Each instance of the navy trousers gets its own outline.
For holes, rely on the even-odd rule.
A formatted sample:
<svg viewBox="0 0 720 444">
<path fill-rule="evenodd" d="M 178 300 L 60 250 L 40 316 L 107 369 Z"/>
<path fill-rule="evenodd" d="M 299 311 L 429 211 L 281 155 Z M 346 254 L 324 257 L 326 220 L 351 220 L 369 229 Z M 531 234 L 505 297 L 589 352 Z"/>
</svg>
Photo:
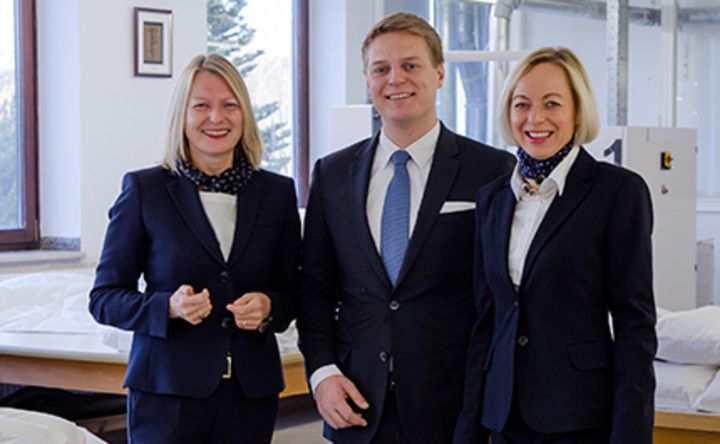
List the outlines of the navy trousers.
<svg viewBox="0 0 720 444">
<path fill-rule="evenodd" d="M 278 401 L 277 396 L 259 399 L 250 399 L 245 396 L 236 380 L 231 379 L 222 381 L 215 392 L 207 398 L 197 399 L 171 395 L 163 395 L 131 390 L 128 396 L 128 437 L 130 444 L 270 444 L 277 414 Z"/>
<path fill-rule="evenodd" d="M 600 428 L 562 433 L 543 433 L 537 432 L 529 427 L 524 420 L 522 416 L 516 400 L 514 400 L 506 427 L 500 432 L 492 432 L 492 444 L 608 444 L 610 439 L 610 432 L 609 428 Z"/>
</svg>

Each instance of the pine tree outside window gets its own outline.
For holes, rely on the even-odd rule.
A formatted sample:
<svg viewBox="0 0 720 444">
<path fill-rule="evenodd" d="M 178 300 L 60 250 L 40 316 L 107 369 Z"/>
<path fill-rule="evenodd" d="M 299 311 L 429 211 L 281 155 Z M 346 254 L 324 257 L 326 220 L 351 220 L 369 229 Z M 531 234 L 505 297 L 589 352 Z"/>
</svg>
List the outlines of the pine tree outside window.
<svg viewBox="0 0 720 444">
<path fill-rule="evenodd" d="M 294 177 L 297 167 L 294 162 L 293 93 L 293 0 L 207 0 L 208 34 L 208 51 L 222 54 L 235 64 L 248 87 L 264 146 L 264 151 L 261 168 Z"/>
</svg>

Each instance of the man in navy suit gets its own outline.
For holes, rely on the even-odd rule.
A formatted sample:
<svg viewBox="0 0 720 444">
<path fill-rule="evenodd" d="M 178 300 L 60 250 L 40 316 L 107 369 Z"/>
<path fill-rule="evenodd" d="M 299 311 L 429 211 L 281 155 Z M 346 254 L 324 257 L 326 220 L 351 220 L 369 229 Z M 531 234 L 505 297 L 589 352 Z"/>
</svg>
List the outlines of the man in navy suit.
<svg viewBox="0 0 720 444">
<path fill-rule="evenodd" d="M 327 425 L 326 437 L 338 443 L 449 443 L 462 404 L 464 364 L 469 333 L 475 318 L 472 299 L 473 200 L 480 187 L 513 167 L 511 155 L 450 132 L 436 118 L 435 97 L 444 80 L 443 54 L 439 36 L 421 17 L 399 12 L 383 19 L 368 32 L 362 51 L 368 90 L 384 125 L 378 134 L 317 161 L 306 215 L 301 313 L 299 317 L 300 343 L 317 406 Z M 401 239 L 387 240 L 392 230 L 386 216 L 404 206 L 406 213 L 393 219 L 405 227 Z M 393 182 L 404 180 L 406 202 L 397 205 Z M 386 254 L 395 240 L 404 246 L 400 253 Z M 398 151 L 407 163 L 399 168 L 394 163 Z"/>
</svg>

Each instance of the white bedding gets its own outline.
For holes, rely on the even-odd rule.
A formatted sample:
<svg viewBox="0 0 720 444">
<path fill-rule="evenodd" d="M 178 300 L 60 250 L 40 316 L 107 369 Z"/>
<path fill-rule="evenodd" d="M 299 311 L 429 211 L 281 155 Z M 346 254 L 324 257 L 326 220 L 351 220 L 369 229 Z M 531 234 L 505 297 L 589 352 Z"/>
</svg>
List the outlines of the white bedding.
<svg viewBox="0 0 720 444">
<path fill-rule="evenodd" d="M 655 408 L 686 411 L 699 411 L 720 414 L 720 307 L 708 306 L 690 310 L 671 312 L 658 308 L 658 321 L 657 325 L 658 349 L 655 365 L 657 384 L 655 395 Z"/>
<path fill-rule="evenodd" d="M 114 328 L 98 324 L 88 312 L 88 295 L 94 279 L 94 269 L 90 268 L 35 272 L 12 275 L 0 276 L 0 334 L 49 334 L 55 336 L 75 335 L 74 342 L 83 337 L 94 344 L 100 342 L 125 355 L 130 349 L 132 333 Z M 287 331 L 277 336 L 281 354 L 286 355 L 299 353 L 297 346 L 297 334 L 293 323 Z"/>
<path fill-rule="evenodd" d="M 57 416 L 42 413 L 10 408 L 0 408 L 0 444 L 101 444 L 106 442 L 73 423 Z"/>
</svg>

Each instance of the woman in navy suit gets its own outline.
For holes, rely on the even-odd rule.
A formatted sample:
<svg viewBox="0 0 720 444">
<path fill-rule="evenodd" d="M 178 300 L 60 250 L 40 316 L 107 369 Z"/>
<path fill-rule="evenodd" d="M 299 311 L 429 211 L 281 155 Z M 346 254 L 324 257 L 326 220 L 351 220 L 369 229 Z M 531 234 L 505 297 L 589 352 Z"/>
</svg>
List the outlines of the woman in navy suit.
<svg viewBox="0 0 720 444">
<path fill-rule="evenodd" d="M 294 290 L 299 258 L 300 229 L 293 180 L 259 169 L 262 147 L 246 86 L 235 67 L 220 55 L 195 56 L 180 76 L 171 107 L 166 155 L 161 166 L 130 172 L 124 177 L 122 192 L 110 211 L 110 220 L 90 299 L 89 309 L 97 321 L 134 332 L 125 384 L 128 389 L 128 436 L 132 443 L 270 443 L 275 420 L 278 395 L 284 385 L 278 348 L 273 332 L 284 330 L 295 314 Z M 140 289 L 137 282 L 142 276 L 146 286 Z"/>
<path fill-rule="evenodd" d="M 455 443 L 486 443 L 489 434 L 493 444 L 514 443 L 598 444 L 617 443 L 648 444 L 652 443 L 654 378 L 652 362 L 656 349 L 651 252 L 652 210 L 648 189 L 642 178 L 630 171 L 593 159 L 581 146 L 595 137 L 598 129 L 598 116 L 587 74 L 576 56 L 565 48 L 543 48 L 534 52 L 515 68 L 502 99 L 501 126 L 506 138 L 519 146 L 516 170 L 484 187 L 477 196 L 476 264 L 476 304 L 478 319 L 473 330 L 467 366 L 464 408 L 455 433 Z"/>
</svg>

